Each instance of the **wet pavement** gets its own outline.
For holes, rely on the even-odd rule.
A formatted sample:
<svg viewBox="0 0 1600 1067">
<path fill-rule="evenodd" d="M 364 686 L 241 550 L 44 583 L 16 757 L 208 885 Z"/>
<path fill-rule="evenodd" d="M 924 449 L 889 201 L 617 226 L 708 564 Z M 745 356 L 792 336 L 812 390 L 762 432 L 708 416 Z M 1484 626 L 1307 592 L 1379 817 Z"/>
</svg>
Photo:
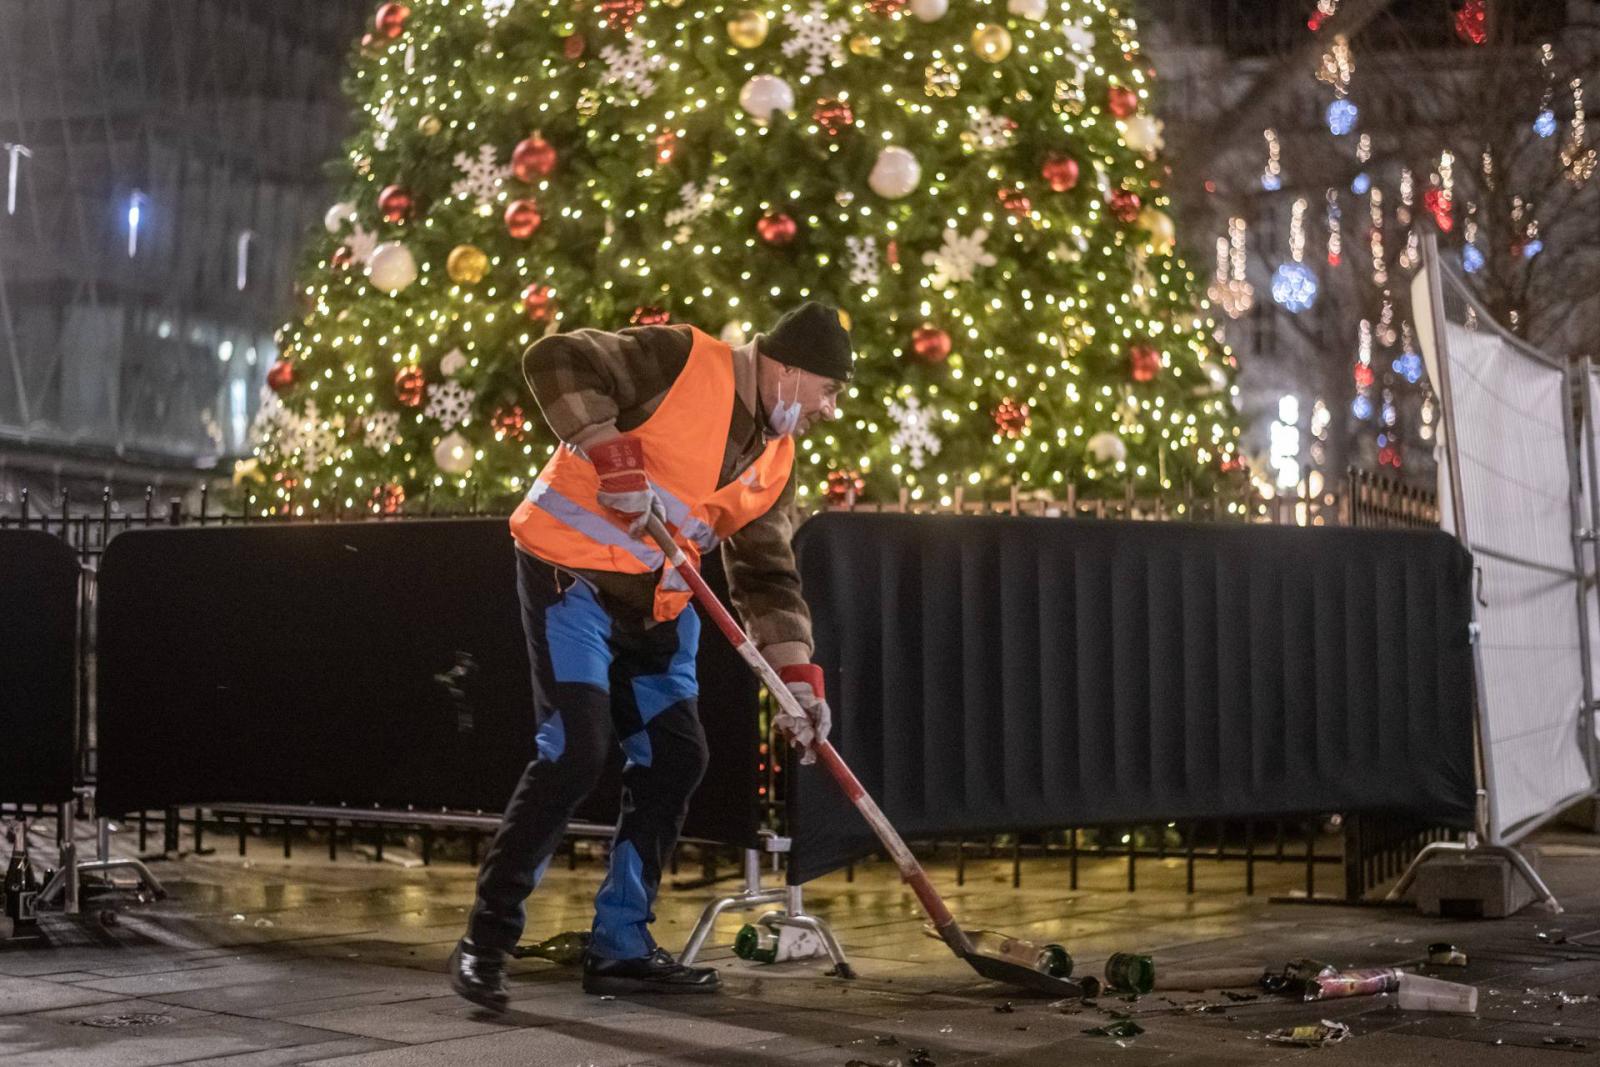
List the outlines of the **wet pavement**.
<svg viewBox="0 0 1600 1067">
<path fill-rule="evenodd" d="M 284 862 L 260 842 L 241 860 L 224 838 L 218 853 L 152 863 L 170 896 L 148 904 L 121 897 L 89 901 L 81 919 L 48 918 L 48 945 L 0 944 L 0 1062 L 6 1065 L 328 1064 L 380 1067 L 429 1064 L 650 1065 L 982 1065 L 1278 1063 L 1305 1058 L 1327 1064 L 1524 1064 L 1600 1054 L 1600 839 L 1574 832 L 1541 835 L 1544 873 L 1568 910 L 1557 918 L 1532 908 L 1510 919 L 1470 922 L 1419 918 L 1411 909 L 1270 902 L 1298 885 L 1304 869 L 1292 861 L 1257 867 L 1255 896 L 1246 898 L 1239 864 L 1201 866 L 1195 895 L 1186 895 L 1181 860 L 1141 862 L 1139 892 L 1125 892 L 1125 868 L 1115 860 L 1083 861 L 1080 890 L 1068 891 L 1065 859 L 1024 859 L 1022 889 L 1012 889 L 1010 858 L 967 860 L 967 885 L 956 889 L 951 862 L 929 868 L 965 925 L 1067 944 L 1083 973 L 1097 974 L 1111 951 L 1153 953 L 1159 973 L 1270 965 L 1307 956 L 1342 966 L 1392 965 L 1417 960 L 1431 942 L 1452 941 L 1468 953 L 1467 967 L 1421 967 L 1422 972 L 1480 988 L 1476 1017 L 1400 1012 L 1388 996 L 1308 1004 L 1235 989 L 1052 1003 L 984 982 L 925 934 L 914 900 L 884 863 L 813 883 L 807 906 L 831 921 L 860 974 L 853 982 L 829 976 L 826 959 L 760 966 L 737 959 L 729 948 L 743 915 L 725 916 L 704 959 L 721 970 L 725 992 L 715 997 L 594 998 L 578 991 L 575 970 L 532 959 L 511 964 L 512 1010 L 492 1017 L 451 995 L 442 972 L 471 900 L 473 868 L 456 860 L 408 869 L 344 854 L 334 863 L 310 846 Z M 599 866 L 589 860 L 572 871 L 556 866 L 530 904 L 529 940 L 586 926 Z M 712 888 L 664 891 L 656 931 L 664 946 L 680 948 Z M 1349 1039 L 1321 1049 L 1269 1043 L 1266 1033 L 1325 1019 L 1349 1025 Z M 1143 1032 L 1121 1038 L 1085 1033 L 1130 1018 Z"/>
</svg>

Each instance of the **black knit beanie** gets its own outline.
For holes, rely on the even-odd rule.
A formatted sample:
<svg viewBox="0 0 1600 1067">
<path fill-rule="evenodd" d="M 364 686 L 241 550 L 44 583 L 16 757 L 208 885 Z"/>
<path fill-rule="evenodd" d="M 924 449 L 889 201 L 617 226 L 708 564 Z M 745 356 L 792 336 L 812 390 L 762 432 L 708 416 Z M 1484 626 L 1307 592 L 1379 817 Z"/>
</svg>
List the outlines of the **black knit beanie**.
<svg viewBox="0 0 1600 1067">
<path fill-rule="evenodd" d="M 758 337 L 758 351 L 780 363 L 839 381 L 849 380 L 852 375 L 853 356 L 850 338 L 839 310 L 815 301 L 809 301 L 782 316 L 771 331 Z"/>
</svg>

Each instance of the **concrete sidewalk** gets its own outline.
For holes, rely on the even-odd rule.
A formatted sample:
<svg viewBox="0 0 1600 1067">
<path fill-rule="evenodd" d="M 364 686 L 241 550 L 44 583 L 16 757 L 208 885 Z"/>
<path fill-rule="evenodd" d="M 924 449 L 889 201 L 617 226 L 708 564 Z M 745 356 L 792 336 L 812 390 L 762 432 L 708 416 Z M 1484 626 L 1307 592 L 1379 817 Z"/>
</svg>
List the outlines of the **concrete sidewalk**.
<svg viewBox="0 0 1600 1067">
<path fill-rule="evenodd" d="M 1127 894 L 1117 861 L 1084 862 L 1081 891 L 1068 892 L 1063 861 L 1025 860 L 1023 889 L 1010 888 L 1010 860 L 969 861 L 967 886 L 957 890 L 949 864 L 930 869 L 964 923 L 1067 944 L 1087 974 L 1112 951 L 1153 952 L 1162 971 L 1261 964 L 1311 957 L 1342 965 L 1390 964 L 1420 957 L 1430 941 L 1453 941 L 1469 954 L 1470 966 L 1429 972 L 1481 987 L 1477 1018 L 1400 1013 L 1383 997 L 1318 1004 L 1186 992 L 1055 1005 L 985 983 L 924 934 L 915 902 L 885 863 L 813 884 L 807 904 L 832 922 L 862 976 L 850 982 L 826 976 L 826 960 L 762 967 L 736 959 L 727 948 L 742 916 L 724 921 L 706 958 L 722 970 L 726 992 L 716 997 L 601 999 L 579 993 L 574 971 L 533 959 L 512 964 L 512 1011 L 489 1017 L 449 993 L 442 971 L 471 901 L 473 869 L 457 861 L 410 869 L 352 858 L 242 859 L 225 853 L 157 863 L 171 896 L 155 904 L 91 902 L 81 920 L 49 919 L 50 947 L 0 947 L 0 1062 L 6 1067 L 189 1064 L 259 1065 L 308 1063 L 389 1067 L 429 1064 L 669 1065 L 844 1064 L 955 1065 L 1276 1063 L 1310 1056 L 1328 1064 L 1523 1064 L 1600 1050 L 1600 840 L 1590 836 L 1546 834 L 1543 869 L 1569 912 L 1555 919 L 1533 909 L 1511 919 L 1470 923 L 1421 919 L 1409 909 L 1268 903 L 1267 896 L 1294 888 L 1302 873 L 1294 862 L 1257 868 L 1257 896 L 1245 898 L 1238 864 L 1203 867 L 1196 895 L 1185 895 L 1180 861 L 1141 863 L 1139 892 Z M 529 940 L 587 926 L 599 868 L 589 864 L 553 870 L 530 905 Z M 656 930 L 664 946 L 679 949 L 711 889 L 663 893 Z M 1354 1036 L 1342 1044 L 1312 1051 L 1269 1044 L 1265 1032 L 1325 1018 L 1349 1022 Z M 1082 1033 L 1125 1013 L 1145 1032 L 1124 1040 Z"/>
</svg>

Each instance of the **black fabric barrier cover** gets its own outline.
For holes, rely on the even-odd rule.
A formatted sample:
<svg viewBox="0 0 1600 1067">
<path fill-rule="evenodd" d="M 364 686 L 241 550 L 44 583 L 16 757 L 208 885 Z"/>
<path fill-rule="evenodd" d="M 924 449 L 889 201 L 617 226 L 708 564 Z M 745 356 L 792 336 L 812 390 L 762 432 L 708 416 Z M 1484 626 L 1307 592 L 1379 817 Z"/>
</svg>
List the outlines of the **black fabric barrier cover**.
<svg viewBox="0 0 1600 1067">
<path fill-rule="evenodd" d="M 915 838 L 1166 820 L 1367 811 L 1412 815 L 1443 825 L 1471 826 L 1474 792 L 1471 725 L 1470 558 L 1451 537 L 1439 533 L 1023 518 L 830 513 L 809 521 L 796 537 L 805 594 L 812 610 L 840 752 L 904 835 Z M 790 796 L 791 882 L 809 881 L 873 850 L 868 828 L 820 767 L 804 767 Z"/>
<path fill-rule="evenodd" d="M 107 547 L 99 578 L 99 798 L 106 812 L 231 802 L 338 804 L 501 811 L 535 748 L 530 676 L 515 586 L 515 551 L 504 519 L 134 530 L 117 535 Z M 684 834 L 740 845 L 753 842 L 757 826 L 757 684 L 718 630 L 707 624 L 699 659 L 702 718 L 711 748 L 711 767 L 691 804 Z M 576 818 L 609 823 L 618 815 L 620 752 Z M 476 671 L 454 687 L 435 678 L 455 668 L 459 652 L 469 656 Z M 706 570 L 719 589 L 724 582 L 714 553 Z"/>
<path fill-rule="evenodd" d="M 76 674 L 75 659 L 80 565 L 70 547 L 56 536 L 37 530 L 0 530 L 0 802 L 26 804 L 56 804 L 72 800 Z"/>
</svg>

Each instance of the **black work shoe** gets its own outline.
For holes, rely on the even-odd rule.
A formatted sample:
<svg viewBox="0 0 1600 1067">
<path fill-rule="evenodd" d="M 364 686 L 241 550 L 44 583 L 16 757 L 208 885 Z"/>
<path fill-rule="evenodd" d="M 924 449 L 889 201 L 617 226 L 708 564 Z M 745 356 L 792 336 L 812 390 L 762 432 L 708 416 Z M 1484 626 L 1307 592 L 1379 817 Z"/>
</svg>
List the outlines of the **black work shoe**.
<svg viewBox="0 0 1600 1067">
<path fill-rule="evenodd" d="M 720 987 L 720 978 L 714 969 L 689 967 L 678 964 L 669 952 L 658 948 L 651 956 L 619 960 L 598 958 L 592 955 L 585 957 L 582 987 L 587 994 L 620 995 L 646 993 L 680 994 L 717 992 Z"/>
<path fill-rule="evenodd" d="M 505 955 L 499 952 L 476 947 L 468 940 L 462 939 L 451 954 L 449 962 L 451 986 L 456 993 L 467 1000 L 496 1012 L 503 1012 L 507 1009 L 508 999 L 504 973 Z"/>
</svg>

